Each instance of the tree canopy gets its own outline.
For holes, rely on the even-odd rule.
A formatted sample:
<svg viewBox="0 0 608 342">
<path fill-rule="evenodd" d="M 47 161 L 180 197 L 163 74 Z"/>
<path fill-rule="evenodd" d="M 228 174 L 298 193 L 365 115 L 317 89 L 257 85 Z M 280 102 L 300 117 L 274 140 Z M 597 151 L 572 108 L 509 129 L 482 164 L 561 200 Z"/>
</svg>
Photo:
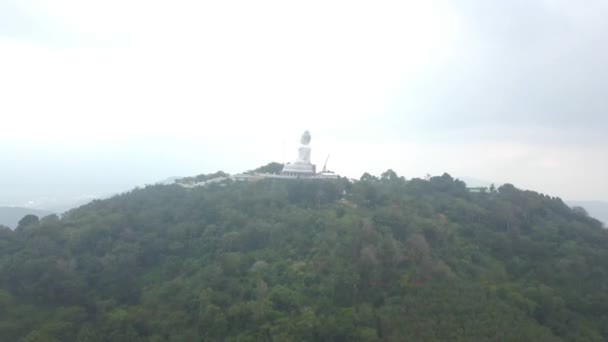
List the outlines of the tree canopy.
<svg viewBox="0 0 608 342">
<path fill-rule="evenodd" d="M 176 185 L 154 185 L 91 203 L 62 215 L 41 220 L 29 218 L 15 231 L 0 228 L 0 336 L 6 341 L 496 341 L 608 341 L 608 235 L 599 221 L 570 208 L 557 198 L 505 185 L 489 193 L 469 193 L 464 183 L 447 175 L 407 181 L 390 170 L 377 177 L 367 174 L 358 181 L 265 180 L 253 182 L 227 180 L 190 190 Z M 197 181 L 213 178 L 202 174 Z"/>
</svg>

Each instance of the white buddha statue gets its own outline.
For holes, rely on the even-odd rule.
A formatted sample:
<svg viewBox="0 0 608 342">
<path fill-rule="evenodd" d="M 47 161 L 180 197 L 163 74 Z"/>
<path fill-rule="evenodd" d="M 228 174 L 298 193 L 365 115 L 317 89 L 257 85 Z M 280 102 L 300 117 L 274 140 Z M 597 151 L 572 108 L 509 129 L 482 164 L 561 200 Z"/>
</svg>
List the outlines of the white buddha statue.
<svg viewBox="0 0 608 342">
<path fill-rule="evenodd" d="M 282 173 L 283 175 L 294 176 L 315 176 L 315 165 L 312 164 L 310 159 L 311 153 L 311 148 L 309 145 L 311 140 L 311 136 L 309 131 L 305 131 L 300 139 L 301 145 L 298 150 L 298 157 L 296 161 L 292 163 L 285 164 Z"/>
<path fill-rule="evenodd" d="M 298 159 L 297 159 L 296 163 L 301 164 L 308 164 L 312 163 L 310 161 L 311 149 L 309 145 L 311 138 L 309 131 L 305 131 L 302 136 L 300 141 L 302 145 L 302 146 L 299 147 Z"/>
</svg>

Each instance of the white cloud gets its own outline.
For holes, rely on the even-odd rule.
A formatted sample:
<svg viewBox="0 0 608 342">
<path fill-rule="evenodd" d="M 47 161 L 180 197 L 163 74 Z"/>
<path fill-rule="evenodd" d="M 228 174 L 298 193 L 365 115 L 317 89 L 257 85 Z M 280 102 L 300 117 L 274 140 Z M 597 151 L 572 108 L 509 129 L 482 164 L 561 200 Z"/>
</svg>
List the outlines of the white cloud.
<svg viewBox="0 0 608 342">
<path fill-rule="evenodd" d="M 119 42 L 113 47 L 51 49 L 8 41 L 0 41 L 1 72 L 0 90 L 3 95 L 2 118 L 14 138 L 55 140 L 66 139 L 91 139 L 95 141 L 142 135 L 175 134 L 212 135 L 230 128 L 235 135 L 260 130 L 264 132 L 289 129 L 300 130 L 302 125 L 332 127 L 380 112 L 387 96 L 407 78 L 414 79 L 426 68 L 448 55 L 449 40 L 445 39 L 449 17 L 435 14 L 430 6 L 394 3 L 389 6 L 369 7 L 346 2 L 286 6 L 283 2 L 226 4 L 183 2 L 167 6 L 165 2 L 131 1 L 84 2 L 80 1 L 37 2 L 37 9 L 87 34 Z M 293 118 L 306 118 L 301 122 L 294 122 Z"/>
</svg>

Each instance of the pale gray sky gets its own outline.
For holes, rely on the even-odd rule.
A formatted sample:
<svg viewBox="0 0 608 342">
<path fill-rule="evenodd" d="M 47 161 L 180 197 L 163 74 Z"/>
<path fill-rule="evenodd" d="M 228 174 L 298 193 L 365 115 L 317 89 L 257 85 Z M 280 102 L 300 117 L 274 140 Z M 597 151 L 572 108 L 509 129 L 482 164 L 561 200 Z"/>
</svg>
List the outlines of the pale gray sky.
<svg viewBox="0 0 608 342">
<path fill-rule="evenodd" d="M 456 175 L 509 183 L 568 199 L 608 200 L 608 95 L 608 69 L 604 65 L 608 57 L 608 3 L 601 0 L 574 2 L 565 0 L 340 2 L 239 1 L 231 2 L 115 0 L 0 0 L 0 205 L 61 196 L 78 196 L 117 191 L 176 175 L 192 175 L 221 169 L 236 173 L 274 160 L 293 159 L 300 132 L 310 128 L 313 138 L 313 159 L 320 165 L 331 152 L 330 168 L 341 174 L 357 178 L 365 171 L 378 173 L 390 168 L 409 178 L 446 172 Z"/>
</svg>

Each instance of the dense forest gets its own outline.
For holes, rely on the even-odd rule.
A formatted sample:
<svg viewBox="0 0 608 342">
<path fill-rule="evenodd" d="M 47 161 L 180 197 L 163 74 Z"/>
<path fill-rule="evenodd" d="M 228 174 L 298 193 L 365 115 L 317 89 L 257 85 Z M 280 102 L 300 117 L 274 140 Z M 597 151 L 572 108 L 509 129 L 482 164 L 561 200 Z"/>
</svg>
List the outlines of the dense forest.
<svg viewBox="0 0 608 342">
<path fill-rule="evenodd" d="M 448 176 L 406 180 L 389 170 L 378 177 L 366 174 L 358 181 L 264 180 L 253 182 L 227 180 L 191 190 L 177 185 L 154 185 L 85 205 L 62 216 L 24 217 L 15 231 L 0 227 L 0 341 L 467 341 L 608 341 L 608 232 L 582 209 L 571 209 L 558 198 L 518 189 L 509 184 L 481 193 L 470 193 L 463 182 Z M 202 175 L 196 181 L 210 178 Z"/>
</svg>

